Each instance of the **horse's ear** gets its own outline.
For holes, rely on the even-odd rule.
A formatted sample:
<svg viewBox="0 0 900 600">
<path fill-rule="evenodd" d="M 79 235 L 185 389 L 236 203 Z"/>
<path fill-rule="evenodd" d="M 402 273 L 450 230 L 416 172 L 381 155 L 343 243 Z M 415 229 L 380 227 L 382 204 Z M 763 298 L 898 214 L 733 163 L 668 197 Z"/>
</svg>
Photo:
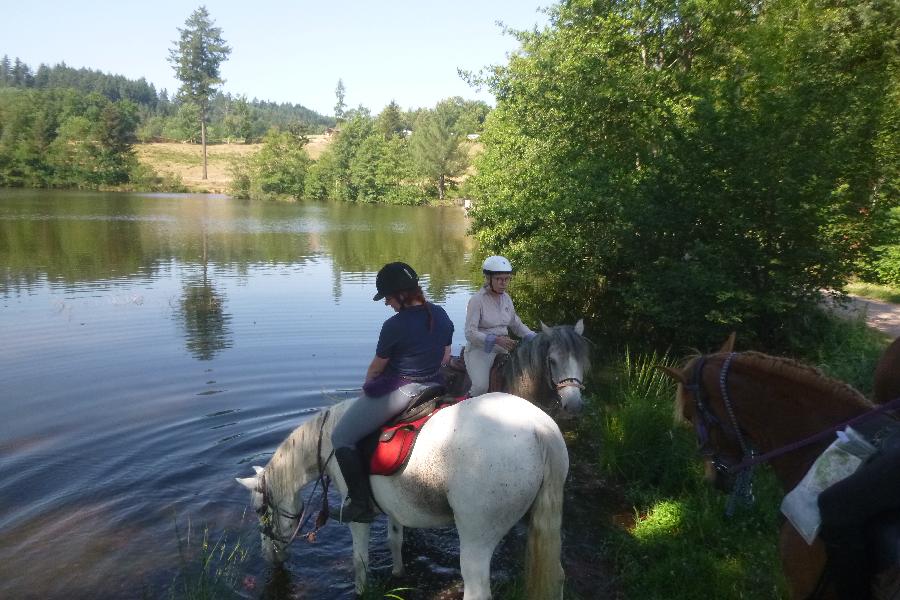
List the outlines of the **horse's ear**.
<svg viewBox="0 0 900 600">
<path fill-rule="evenodd" d="M 687 382 L 684 374 L 680 371 L 671 367 L 663 365 L 656 365 L 656 368 L 678 383 L 685 385 Z"/>
<path fill-rule="evenodd" d="M 236 478 L 236 481 L 246 488 L 251 491 L 255 491 L 258 489 L 259 481 L 255 475 L 254 477 L 244 478 Z"/>
<path fill-rule="evenodd" d="M 579 335 L 583 335 L 584 331 L 584 324 L 583 319 L 579 319 L 575 325 L 574 326 L 574 331 Z"/>
<path fill-rule="evenodd" d="M 551 328 L 549 327 L 541 321 L 540 320 L 540 324 L 542 332 L 546 334 L 551 334 L 552 332 Z"/>
<path fill-rule="evenodd" d="M 728 353 L 733 352 L 734 344 L 735 344 L 736 332 L 732 332 L 723 344 L 718 353 Z"/>
</svg>

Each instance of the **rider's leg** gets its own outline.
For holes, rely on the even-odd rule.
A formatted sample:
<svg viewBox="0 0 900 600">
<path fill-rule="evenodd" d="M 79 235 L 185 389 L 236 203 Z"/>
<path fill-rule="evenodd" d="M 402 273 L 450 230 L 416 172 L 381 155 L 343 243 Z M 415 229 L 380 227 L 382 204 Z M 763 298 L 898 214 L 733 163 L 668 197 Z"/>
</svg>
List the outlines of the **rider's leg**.
<svg viewBox="0 0 900 600">
<path fill-rule="evenodd" d="M 465 354 L 465 363 L 468 374 L 471 381 L 471 387 L 469 393 L 472 397 L 487 393 L 489 389 L 489 383 L 490 371 L 495 355 L 496 354 L 486 352 L 480 348 L 477 348 L 470 345 L 466 347 Z"/>
<path fill-rule="evenodd" d="M 818 499 L 822 521 L 820 536 L 825 543 L 828 556 L 828 572 L 836 587 L 840 598 L 866 599 L 871 597 L 871 583 L 870 562 L 867 552 L 864 530 L 867 522 L 870 518 L 884 511 L 900 507 L 900 448 L 891 448 L 878 454 L 849 477 L 835 484 L 823 492 Z"/>
<path fill-rule="evenodd" d="M 416 390 L 420 389 L 419 384 L 410 384 L 386 395 L 374 398 L 361 396 L 349 407 L 335 427 L 332 436 L 332 443 L 335 449 L 335 457 L 347 487 L 349 503 L 341 508 L 340 522 L 371 522 L 375 517 L 371 499 L 368 470 L 363 463 L 356 447 L 357 442 L 380 427 L 384 423 L 407 407 Z"/>
</svg>

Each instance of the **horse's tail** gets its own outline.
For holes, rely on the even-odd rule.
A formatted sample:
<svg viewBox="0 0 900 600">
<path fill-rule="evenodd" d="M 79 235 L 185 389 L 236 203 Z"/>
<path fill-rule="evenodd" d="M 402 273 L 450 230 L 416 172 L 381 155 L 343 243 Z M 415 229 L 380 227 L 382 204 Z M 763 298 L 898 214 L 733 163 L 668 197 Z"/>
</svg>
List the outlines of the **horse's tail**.
<svg viewBox="0 0 900 600">
<path fill-rule="evenodd" d="M 562 435 L 554 422 L 548 419 L 550 426 L 541 427 L 536 431 L 543 455 L 543 481 L 531 508 L 526 553 L 526 597 L 530 600 L 551 600 L 561 599 L 563 595 L 564 574 L 561 563 L 561 532 L 564 483 L 567 475 L 569 463 L 567 451 Z"/>
</svg>

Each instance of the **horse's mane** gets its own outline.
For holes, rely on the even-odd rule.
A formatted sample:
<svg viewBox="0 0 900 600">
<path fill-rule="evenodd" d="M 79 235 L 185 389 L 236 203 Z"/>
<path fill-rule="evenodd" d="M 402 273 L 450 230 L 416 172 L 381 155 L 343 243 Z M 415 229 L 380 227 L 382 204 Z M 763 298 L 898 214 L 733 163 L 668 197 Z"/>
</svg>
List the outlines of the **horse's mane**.
<svg viewBox="0 0 900 600">
<path fill-rule="evenodd" d="M 315 457 L 320 429 L 329 438 L 334 425 L 352 401 L 351 399 L 339 403 L 327 409 L 319 411 L 315 416 L 296 427 L 286 439 L 279 445 L 266 467 L 266 472 L 271 474 L 267 483 L 280 498 L 297 491 L 297 483 L 311 467 L 317 466 Z M 323 424 L 327 414 L 327 422 Z M 331 445 L 329 440 L 327 446 Z"/>
<path fill-rule="evenodd" d="M 544 372 L 544 362 L 551 346 L 558 345 L 562 351 L 575 357 L 578 362 L 584 365 L 587 371 L 589 363 L 589 348 L 585 338 L 575 332 L 574 327 L 570 325 L 559 325 L 540 332 L 535 336 L 528 340 L 521 342 L 511 354 L 507 368 L 510 381 L 524 377 L 540 378 Z"/>
<path fill-rule="evenodd" d="M 807 388 L 823 397 L 829 397 L 862 407 L 868 407 L 872 404 L 864 395 L 848 384 L 827 375 L 818 368 L 790 358 L 773 356 L 753 351 L 736 353 L 734 364 L 739 364 L 745 368 L 785 379 L 801 387 Z M 684 412 L 686 397 L 680 384 L 675 409 L 676 421 L 685 421 Z M 700 353 L 687 358 L 683 372 L 689 373 L 696 361 L 701 358 Z M 706 357 L 725 356 L 713 354 Z"/>
<path fill-rule="evenodd" d="M 738 354 L 741 364 L 788 379 L 798 384 L 825 395 L 833 396 L 851 403 L 866 406 L 872 404 L 860 392 L 848 384 L 827 375 L 818 368 L 789 358 L 771 356 L 757 352 L 749 351 Z"/>
</svg>

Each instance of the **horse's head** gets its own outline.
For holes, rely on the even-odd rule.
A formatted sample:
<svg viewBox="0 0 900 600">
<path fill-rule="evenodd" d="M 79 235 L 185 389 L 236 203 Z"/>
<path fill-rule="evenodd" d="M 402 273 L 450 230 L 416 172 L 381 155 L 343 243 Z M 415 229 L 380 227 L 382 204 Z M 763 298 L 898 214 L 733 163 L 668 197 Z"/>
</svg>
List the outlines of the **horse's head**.
<svg viewBox="0 0 900 600">
<path fill-rule="evenodd" d="M 582 390 L 585 373 L 589 368 L 589 351 L 587 341 L 583 336 L 584 328 L 583 320 L 580 319 L 573 327 L 566 325 L 551 327 L 541 323 L 542 334 L 545 338 L 542 345 L 545 351 L 542 359 L 546 369 L 545 376 L 547 383 L 559 398 L 561 408 L 565 416 L 579 415 L 583 408 Z"/>
<path fill-rule="evenodd" d="M 741 463 L 745 455 L 740 436 L 732 424 L 733 417 L 728 414 L 728 407 L 721 394 L 720 380 L 724 358 L 732 352 L 734 343 L 733 333 L 717 354 L 693 357 L 681 370 L 664 366 L 660 369 L 678 383 L 675 406 L 675 417 L 677 422 L 689 423 L 693 425 L 697 438 L 698 449 L 705 462 L 706 477 L 716 488 L 729 493 L 734 486 L 736 478 L 734 468 Z"/>
<path fill-rule="evenodd" d="M 278 501 L 273 498 L 272 487 L 266 478 L 266 472 L 262 467 L 254 466 L 256 473 L 253 477 L 235 479 L 242 485 L 251 491 L 251 505 L 258 516 L 260 523 L 261 545 L 264 558 L 271 563 L 283 563 L 287 556 L 287 548 L 291 542 L 299 520 L 302 506 L 293 506 L 288 510 L 279 505 Z"/>
</svg>

